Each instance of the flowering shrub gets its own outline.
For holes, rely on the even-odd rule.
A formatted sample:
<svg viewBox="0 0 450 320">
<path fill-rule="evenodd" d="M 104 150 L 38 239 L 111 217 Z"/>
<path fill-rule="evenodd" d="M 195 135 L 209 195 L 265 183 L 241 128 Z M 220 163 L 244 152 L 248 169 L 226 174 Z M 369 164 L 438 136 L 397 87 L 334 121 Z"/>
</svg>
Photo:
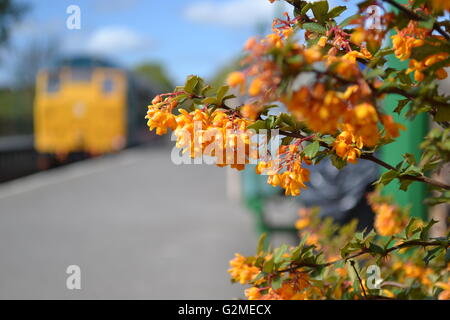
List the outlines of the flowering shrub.
<svg viewBox="0 0 450 320">
<path fill-rule="evenodd" d="M 436 191 L 428 204 L 450 203 L 450 186 L 429 177 L 449 161 L 450 97 L 437 91 L 437 80 L 447 78 L 445 67 L 450 66 L 450 22 L 446 18 L 450 9 L 448 1 L 410 0 L 406 6 L 391 0 L 378 1 L 374 0 L 360 1 L 358 13 L 343 20 L 339 17 L 346 9 L 345 5 L 329 9 L 328 1 L 285 0 L 293 7 L 294 13 L 273 21 L 272 33 L 262 38 L 250 38 L 244 46 L 246 53 L 241 70 L 229 74 L 226 85 L 214 89 L 197 76 L 189 76 L 184 86 L 176 87 L 174 92 L 157 96 L 149 107 L 147 118 L 150 129 L 161 135 L 173 130 L 177 145 L 188 158 L 197 159 L 206 156 L 213 158 L 216 165 L 242 170 L 250 163 L 256 164 L 256 173 L 268 175 L 268 184 L 282 187 L 288 196 L 299 196 L 309 180 L 309 171 L 303 164 L 316 164 L 328 157 L 338 169 L 361 160 L 375 162 L 387 170 L 376 183 L 383 186 L 398 178 L 401 188 L 406 191 L 413 181 L 427 184 Z M 355 221 L 339 229 L 330 219 L 319 223 L 315 210 L 304 210 L 296 224 L 302 235 L 302 242 L 297 247 L 282 246 L 274 250 L 264 249 L 263 238 L 254 257 L 237 256 L 231 261 L 230 275 L 235 282 L 252 285 L 244 292 L 249 299 L 305 299 L 414 298 L 450 298 L 448 259 L 449 236 L 431 239 L 428 232 L 435 221 L 426 222 L 408 218 L 407 212 L 378 194 L 371 194 L 368 199 L 375 213 L 375 231 L 357 233 Z M 377 158 L 374 153 L 381 147 L 394 141 L 405 128 L 381 107 L 386 94 L 397 94 L 403 97 L 393 111 L 411 118 L 425 112 L 440 126 L 429 133 L 422 144 L 422 159 L 416 159 L 408 153 L 399 164 L 389 164 Z M 372 17 L 364 13 L 374 4 L 385 10 L 378 18 L 376 28 L 370 25 Z M 393 56 L 400 61 L 410 60 L 408 67 L 397 69 L 387 66 L 387 56 Z M 246 102 L 235 108 L 230 107 L 228 101 L 236 96 L 229 93 L 230 87 Z M 270 108 L 283 104 L 288 111 L 276 115 L 270 114 Z M 266 148 L 275 137 L 283 137 L 274 150 Z M 372 273 L 372 282 L 360 274 Z M 262 142 L 254 137 L 262 134 L 267 138 Z M 396 12 L 388 11 L 387 3 L 395 7 Z"/>
</svg>

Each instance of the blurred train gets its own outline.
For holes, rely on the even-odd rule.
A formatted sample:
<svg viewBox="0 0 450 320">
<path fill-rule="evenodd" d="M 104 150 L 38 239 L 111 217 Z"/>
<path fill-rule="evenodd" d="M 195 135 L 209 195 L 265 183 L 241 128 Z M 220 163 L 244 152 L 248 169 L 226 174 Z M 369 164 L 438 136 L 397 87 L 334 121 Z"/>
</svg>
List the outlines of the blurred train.
<svg viewBox="0 0 450 320">
<path fill-rule="evenodd" d="M 34 106 L 34 140 L 36 151 L 41 155 L 41 159 L 64 159 L 74 154 L 97 155 L 119 151 L 129 146 L 136 145 L 154 137 L 147 131 L 145 118 L 147 107 L 153 96 L 159 93 L 158 87 L 138 76 L 105 60 L 89 57 L 80 56 L 59 60 L 50 67 L 39 72 L 36 81 L 36 90 Z"/>
</svg>

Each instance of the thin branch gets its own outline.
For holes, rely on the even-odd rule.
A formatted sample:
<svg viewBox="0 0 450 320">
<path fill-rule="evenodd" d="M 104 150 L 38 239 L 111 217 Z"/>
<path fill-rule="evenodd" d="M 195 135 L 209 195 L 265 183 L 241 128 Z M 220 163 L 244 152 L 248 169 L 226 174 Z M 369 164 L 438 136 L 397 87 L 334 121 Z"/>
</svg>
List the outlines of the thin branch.
<svg viewBox="0 0 450 320">
<path fill-rule="evenodd" d="M 446 190 L 450 190 L 450 185 L 441 182 L 430 178 L 423 175 L 416 176 L 410 175 L 402 175 L 398 177 L 399 179 L 416 181 L 426 183 Z M 360 158 L 362 159 L 371 161 L 380 165 L 390 170 L 398 171 L 396 168 L 380 159 L 376 158 L 373 154 L 362 154 Z"/>
<path fill-rule="evenodd" d="M 397 178 L 402 180 L 409 180 L 421 182 L 429 184 L 446 190 L 450 190 L 450 185 L 441 182 L 430 178 L 423 175 L 418 176 L 408 175 L 402 175 Z M 391 170 L 398 171 L 396 168 L 371 154 L 365 153 L 360 156 L 361 159 L 371 161 L 387 169 Z M 311 137 L 307 137 L 299 133 L 294 133 L 283 131 L 279 131 L 279 133 L 285 136 L 307 140 L 311 140 Z M 329 145 L 321 141 L 320 140 L 320 145 L 325 148 L 331 149 Z"/>
<path fill-rule="evenodd" d="M 355 266 L 355 262 L 352 260 L 350 260 L 350 263 L 355 273 L 360 284 L 360 286 L 362 290 L 364 298 L 367 299 L 367 294 L 364 287 L 362 280 Z"/>
<path fill-rule="evenodd" d="M 361 250 L 345 258 L 336 260 L 334 261 L 320 264 L 304 263 L 303 262 L 299 263 L 293 264 L 288 268 L 276 271 L 278 273 L 293 272 L 300 268 L 304 267 L 311 268 L 319 268 L 328 267 L 340 262 L 345 262 L 350 261 L 355 258 L 372 252 L 366 248 L 362 248 Z M 430 241 L 412 240 L 408 240 L 400 244 L 385 250 L 384 255 L 386 256 L 394 251 L 409 247 L 414 247 L 419 246 L 423 248 L 433 246 L 440 246 L 446 248 L 450 248 L 450 240 L 434 240 Z"/>
<path fill-rule="evenodd" d="M 399 10 L 400 11 L 407 15 L 410 19 L 417 21 L 426 21 L 427 19 L 419 15 L 393 0 L 381 0 L 388 3 Z M 450 35 L 447 33 L 435 22 L 433 26 L 433 29 L 440 33 L 440 34 L 448 40 L 450 40 Z"/>
</svg>

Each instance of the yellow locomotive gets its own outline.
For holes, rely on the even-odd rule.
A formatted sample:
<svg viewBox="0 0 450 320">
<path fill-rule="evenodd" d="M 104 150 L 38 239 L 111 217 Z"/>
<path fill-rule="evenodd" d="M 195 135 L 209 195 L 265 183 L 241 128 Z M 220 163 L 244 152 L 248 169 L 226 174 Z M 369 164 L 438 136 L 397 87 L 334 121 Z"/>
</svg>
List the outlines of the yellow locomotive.
<svg viewBox="0 0 450 320">
<path fill-rule="evenodd" d="M 118 151 L 126 147 L 141 142 L 142 137 L 149 136 L 145 133 L 145 123 L 146 105 L 157 92 L 147 83 L 133 74 L 106 61 L 89 57 L 75 57 L 57 62 L 53 67 L 40 71 L 37 77 L 34 107 L 34 126 L 35 148 L 40 154 L 53 155 L 64 157 L 73 153 L 84 153 L 95 155 Z"/>
</svg>

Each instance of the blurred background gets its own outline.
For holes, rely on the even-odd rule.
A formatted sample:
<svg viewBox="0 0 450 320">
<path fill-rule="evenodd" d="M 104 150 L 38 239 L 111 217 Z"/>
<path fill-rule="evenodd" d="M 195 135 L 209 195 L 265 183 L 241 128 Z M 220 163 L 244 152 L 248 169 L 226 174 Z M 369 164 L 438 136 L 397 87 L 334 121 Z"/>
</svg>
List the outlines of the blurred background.
<svg viewBox="0 0 450 320">
<path fill-rule="evenodd" d="M 156 94 L 171 91 L 190 74 L 196 74 L 217 85 L 223 82 L 228 72 L 237 68 L 242 46 L 249 37 L 269 33 L 272 18 L 292 9 L 280 2 L 274 5 L 262 0 L 177 0 L 167 1 L 145 0 L 0 0 L 0 298 L 69 299 L 87 298 L 188 299 L 224 299 L 243 296 L 241 286 L 230 284 L 226 269 L 234 253 L 252 254 L 261 231 L 270 233 L 274 243 L 296 240 L 292 226 L 300 207 L 321 205 L 323 215 L 330 215 L 342 223 L 355 217 L 361 219 L 360 227 L 371 226 L 373 217 L 364 196 L 379 175 L 378 168 L 366 162 L 338 171 L 326 162 L 313 170 L 310 188 L 300 199 L 282 198 L 280 191 L 269 186 L 250 168 L 242 174 L 205 165 L 177 166 L 170 160 L 171 142 L 148 132 L 144 117 L 149 103 Z M 399 195 L 402 204 L 412 204 L 414 215 L 425 217 L 429 212 L 421 203 L 426 191 L 420 186 L 414 186 L 408 194 Z M 68 265 L 77 265 L 81 268 L 82 290 L 68 290 L 66 285 Z M 403 135 L 399 142 L 405 151 L 417 154 L 420 137 Z M 415 124 L 416 131 L 427 132 L 427 119 L 418 119 Z M 348 16 L 357 9 L 344 1 L 331 1 L 331 6 L 345 4 L 349 7 Z M 398 150 L 386 152 L 383 157 L 393 163 Z"/>
<path fill-rule="evenodd" d="M 183 84 L 186 76 L 195 73 L 215 83 L 221 83 L 229 70 L 235 68 L 244 42 L 249 36 L 270 31 L 271 19 L 281 8 L 259 1 L 209 1 L 87 0 L 83 1 L 19 0 L 0 0 L 0 298 L 78 298 L 213 299 L 242 297 L 242 288 L 230 283 L 226 270 L 235 252 L 252 253 L 258 237 L 252 216 L 240 202 L 227 200 L 227 172 L 210 166 L 175 166 L 170 159 L 171 143 L 148 132 L 144 118 L 148 105 L 156 94 L 172 91 L 175 85 Z M 82 290 L 66 289 L 68 265 L 79 265 L 82 275 Z"/>
</svg>

